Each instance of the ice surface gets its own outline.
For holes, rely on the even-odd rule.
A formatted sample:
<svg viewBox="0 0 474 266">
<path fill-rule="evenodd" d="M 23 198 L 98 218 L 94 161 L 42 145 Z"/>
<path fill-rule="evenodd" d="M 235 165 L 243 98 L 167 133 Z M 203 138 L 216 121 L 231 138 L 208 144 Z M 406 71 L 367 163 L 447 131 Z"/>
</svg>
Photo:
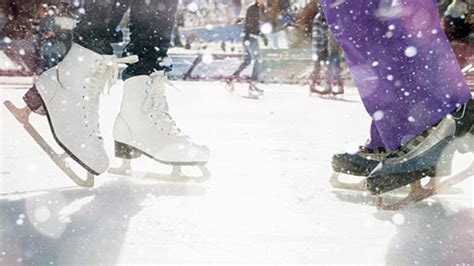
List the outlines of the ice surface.
<svg viewBox="0 0 474 266">
<path fill-rule="evenodd" d="M 106 175 L 98 177 L 96 188 L 84 189 L 74 186 L 33 141 L 2 105 L 0 115 L 1 144 L 0 191 L 0 265 L 94 264 L 221 263 L 285 263 L 340 264 L 435 265 L 472 264 L 473 241 L 472 178 L 459 185 L 466 192 L 461 195 L 443 195 L 398 212 L 379 211 L 370 205 L 370 196 L 332 189 L 328 182 L 331 173 L 330 158 L 333 153 L 350 149 L 364 141 L 368 130 L 369 119 L 354 89 L 349 89 L 344 101 L 332 101 L 309 96 L 306 87 L 285 85 L 262 85 L 266 95 L 261 100 L 245 99 L 246 88 L 239 84 L 234 94 L 227 93 L 222 83 L 190 82 L 174 82 L 180 91 L 168 90 L 171 112 L 180 127 L 196 140 L 211 146 L 212 158 L 208 166 L 214 176 L 205 184 L 160 182 L 138 178 L 119 178 Z M 111 94 L 102 98 L 101 109 L 102 130 L 110 156 L 113 156 L 112 125 L 120 104 L 122 82 L 118 82 L 111 90 Z M 4 87 L 0 91 L 1 100 L 10 99 L 20 105 L 24 90 Z M 134 162 L 135 168 L 169 171 L 167 167 L 158 165 L 146 157 Z M 45 119 L 36 115 L 31 121 L 51 140 Z M 454 168 L 461 169 L 468 161 L 460 157 Z M 112 163 L 117 166 L 120 161 L 113 159 Z"/>
</svg>

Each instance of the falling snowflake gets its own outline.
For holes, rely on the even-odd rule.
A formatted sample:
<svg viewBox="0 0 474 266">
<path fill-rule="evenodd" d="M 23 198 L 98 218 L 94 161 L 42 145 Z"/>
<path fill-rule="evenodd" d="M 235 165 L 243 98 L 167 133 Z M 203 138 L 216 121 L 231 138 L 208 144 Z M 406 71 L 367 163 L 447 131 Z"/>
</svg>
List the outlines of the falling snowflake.
<svg viewBox="0 0 474 266">
<path fill-rule="evenodd" d="M 405 222 L 405 218 L 403 214 L 397 213 L 393 215 L 392 220 L 392 221 L 394 224 L 399 226 L 404 224 Z"/>
<path fill-rule="evenodd" d="M 410 46 L 405 49 L 405 56 L 410 57 L 410 58 L 416 56 L 418 52 L 416 47 L 412 46 Z"/>
<path fill-rule="evenodd" d="M 373 115 L 373 117 L 374 121 L 378 121 L 382 120 L 384 116 L 384 112 L 380 110 L 376 111 Z"/>
</svg>

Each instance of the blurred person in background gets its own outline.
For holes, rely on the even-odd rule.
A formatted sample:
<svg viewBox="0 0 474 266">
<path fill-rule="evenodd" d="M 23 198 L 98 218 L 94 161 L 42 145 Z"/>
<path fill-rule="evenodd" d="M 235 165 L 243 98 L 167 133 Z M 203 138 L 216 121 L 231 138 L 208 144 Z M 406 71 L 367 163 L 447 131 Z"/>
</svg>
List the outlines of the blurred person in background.
<svg viewBox="0 0 474 266">
<path fill-rule="evenodd" d="M 41 66 L 42 72 L 57 65 L 70 49 L 72 44 L 72 31 L 76 22 L 76 17 L 71 13 L 69 4 L 62 2 L 58 9 L 55 5 L 49 6 L 46 16 L 40 21 L 38 29 L 38 41 L 40 50 L 41 62 Z"/>
<path fill-rule="evenodd" d="M 468 5 L 465 1 L 461 0 L 453 0 L 444 13 L 443 22 L 444 30 L 447 36 L 450 41 L 457 58 L 462 68 L 468 64 L 468 60 L 471 54 L 471 50 L 469 40 L 469 35 L 472 31 L 472 25 L 470 20 L 469 9 Z"/>
<path fill-rule="evenodd" d="M 259 41 L 260 36 L 263 40 L 265 45 L 268 45 L 268 40 L 264 33 L 262 33 L 261 28 L 262 22 L 265 17 L 265 11 L 264 0 L 256 0 L 254 4 L 250 6 L 247 10 L 245 19 L 243 44 L 244 46 L 244 60 L 238 68 L 232 75 L 229 82 L 238 78 L 242 71 L 253 62 L 253 67 L 252 74 L 249 80 L 255 82 L 259 80 L 260 71 L 261 63 L 261 55 Z"/>
<path fill-rule="evenodd" d="M 342 52 L 337 44 L 328 28 L 327 22 L 321 7 L 318 4 L 318 10 L 316 15 L 313 20 L 312 29 L 312 43 L 314 66 L 311 78 L 310 92 L 319 94 L 320 95 L 325 95 L 329 94 L 338 95 L 344 93 L 344 82 L 341 75 L 342 70 L 341 65 L 341 56 Z M 317 88 L 324 84 L 323 91 Z"/>
</svg>

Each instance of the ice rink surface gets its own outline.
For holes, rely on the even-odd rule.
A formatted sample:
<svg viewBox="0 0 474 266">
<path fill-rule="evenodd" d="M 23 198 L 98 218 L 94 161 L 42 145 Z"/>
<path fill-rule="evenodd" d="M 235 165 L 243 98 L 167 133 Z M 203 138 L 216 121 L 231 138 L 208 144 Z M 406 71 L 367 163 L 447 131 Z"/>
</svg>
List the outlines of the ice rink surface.
<svg viewBox="0 0 474 266">
<path fill-rule="evenodd" d="M 400 211 L 379 211 L 373 206 L 371 197 L 363 194 L 332 189 L 328 182 L 331 172 L 330 159 L 334 153 L 352 149 L 365 141 L 370 121 L 355 90 L 349 89 L 343 102 L 309 97 L 306 87 L 286 85 L 261 85 L 266 92 L 261 100 L 245 99 L 246 87 L 242 85 L 231 95 L 220 82 L 173 82 L 179 90 L 167 89 L 171 113 L 179 126 L 196 141 L 207 144 L 211 149 L 212 157 L 208 167 L 212 173 L 211 179 L 204 183 L 166 182 L 135 177 L 99 176 L 93 189 L 78 188 L 60 171 L 5 108 L 1 105 L 0 230 L 0 265 L 96 265 L 178 263 L 228 263 L 343 264 L 438 265 L 473 264 L 474 223 L 472 178 L 460 184 L 465 194 L 438 196 Z M 101 101 L 101 128 L 109 154 L 113 158 L 112 124 L 120 106 L 122 82 L 118 82 Z M 134 169 L 167 172 L 169 168 L 144 157 L 134 161 Z M 20 106 L 24 89 L 3 86 L 0 90 L 0 100 L 10 99 Z M 34 114 L 31 122 L 54 144 L 44 118 Z M 456 157 L 455 169 L 460 170 L 472 161 L 472 155 Z M 121 162 L 114 158 L 111 165 L 117 165 Z"/>
</svg>

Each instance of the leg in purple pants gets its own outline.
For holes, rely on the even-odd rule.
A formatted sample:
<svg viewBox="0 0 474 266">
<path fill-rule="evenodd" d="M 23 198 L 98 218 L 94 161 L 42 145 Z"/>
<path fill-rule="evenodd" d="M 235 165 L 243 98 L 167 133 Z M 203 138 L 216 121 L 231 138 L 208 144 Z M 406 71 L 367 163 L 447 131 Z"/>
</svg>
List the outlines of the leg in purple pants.
<svg viewBox="0 0 474 266">
<path fill-rule="evenodd" d="M 382 145 L 386 148 L 393 150 L 435 124 L 448 114 L 469 100 L 471 95 L 449 43 L 440 26 L 436 1 L 432 0 L 321 0 L 331 31 L 345 53 L 346 60 L 368 113 L 373 117 L 370 140 L 366 145 L 373 147 Z"/>
</svg>

